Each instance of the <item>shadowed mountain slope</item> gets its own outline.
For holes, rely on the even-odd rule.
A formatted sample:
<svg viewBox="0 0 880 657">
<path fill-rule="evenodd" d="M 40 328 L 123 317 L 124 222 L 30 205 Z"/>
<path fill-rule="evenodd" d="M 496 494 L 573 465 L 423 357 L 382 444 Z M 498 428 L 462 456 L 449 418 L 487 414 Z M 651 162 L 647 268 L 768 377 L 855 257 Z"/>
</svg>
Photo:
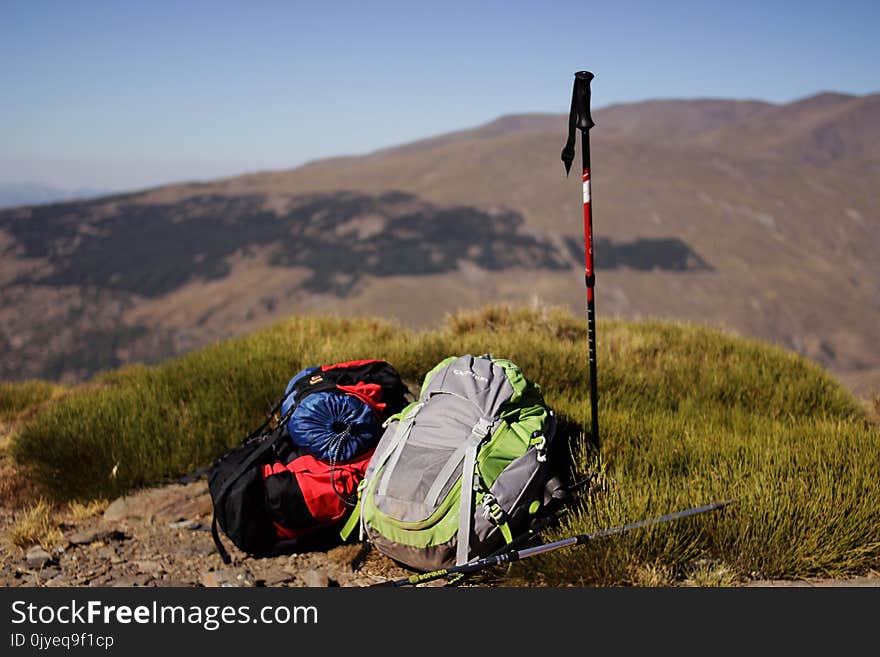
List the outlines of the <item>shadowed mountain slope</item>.
<svg viewBox="0 0 880 657">
<path fill-rule="evenodd" d="M 0 212 L 0 377 L 82 378 L 101 368 L 136 360 L 155 361 L 223 337 L 245 333 L 288 314 L 324 311 L 388 316 L 412 326 L 425 326 L 458 309 L 496 300 L 561 304 L 580 310 L 583 304 L 583 236 L 578 175 L 566 179 L 559 157 L 565 137 L 565 115 L 511 115 L 475 128 L 358 156 L 322 160 L 294 169 L 157 188 L 134 194 Z M 769 340 L 811 357 L 840 375 L 856 373 L 860 382 L 880 380 L 880 354 L 876 348 L 880 318 L 880 122 L 879 97 L 823 94 L 786 105 L 726 100 L 658 100 L 595 110 L 592 144 L 597 314 L 629 317 L 664 316 L 703 321 Z"/>
</svg>

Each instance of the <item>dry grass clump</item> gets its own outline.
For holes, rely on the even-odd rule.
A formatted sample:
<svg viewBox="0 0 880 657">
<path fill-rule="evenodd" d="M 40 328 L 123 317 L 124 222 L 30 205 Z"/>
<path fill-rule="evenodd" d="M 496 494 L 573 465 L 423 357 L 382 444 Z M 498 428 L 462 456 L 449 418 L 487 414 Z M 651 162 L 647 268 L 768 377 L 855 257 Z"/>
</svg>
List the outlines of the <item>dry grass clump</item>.
<svg viewBox="0 0 880 657">
<path fill-rule="evenodd" d="M 54 511 L 51 505 L 41 499 L 31 506 L 17 513 L 8 531 L 8 539 L 11 544 L 22 549 L 26 549 L 36 544 L 41 545 L 45 550 L 50 550 L 64 542 L 64 536 L 54 519 Z"/>
</svg>

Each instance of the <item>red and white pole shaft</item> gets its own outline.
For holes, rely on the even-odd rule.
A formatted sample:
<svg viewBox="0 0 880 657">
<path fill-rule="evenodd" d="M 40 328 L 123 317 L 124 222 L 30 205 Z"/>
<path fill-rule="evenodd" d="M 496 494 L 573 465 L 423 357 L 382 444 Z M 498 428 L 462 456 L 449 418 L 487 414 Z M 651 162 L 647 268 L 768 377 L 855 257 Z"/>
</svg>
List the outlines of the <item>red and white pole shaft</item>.
<svg viewBox="0 0 880 657">
<path fill-rule="evenodd" d="M 591 438 L 597 448 L 599 447 L 598 406 L 596 351 L 595 308 L 594 296 L 595 276 L 593 254 L 591 183 L 591 173 L 589 131 L 594 125 L 590 113 L 590 83 L 595 76 L 589 71 L 580 71 L 575 74 L 570 116 L 568 140 L 562 154 L 562 159 L 568 174 L 575 156 L 576 131 L 581 131 L 583 176 L 583 203 L 585 246 L 585 276 L 587 307 L 589 358 L 590 394 Z"/>
<path fill-rule="evenodd" d="M 582 132 L 583 156 L 584 167 L 583 172 L 583 202 L 585 241 L 585 277 L 587 310 L 590 387 L 591 419 L 591 438 L 598 449 L 599 443 L 597 375 L 595 304 L 594 298 L 595 276 L 593 260 L 593 243 L 590 168 L 589 141 L 589 130 Z"/>
<path fill-rule="evenodd" d="M 585 167 L 583 173 L 583 204 L 584 224 L 585 246 L 585 278 L 588 303 L 594 300 L 593 290 L 595 281 L 595 275 L 593 267 L 592 219 L 591 204 L 590 171 Z"/>
</svg>

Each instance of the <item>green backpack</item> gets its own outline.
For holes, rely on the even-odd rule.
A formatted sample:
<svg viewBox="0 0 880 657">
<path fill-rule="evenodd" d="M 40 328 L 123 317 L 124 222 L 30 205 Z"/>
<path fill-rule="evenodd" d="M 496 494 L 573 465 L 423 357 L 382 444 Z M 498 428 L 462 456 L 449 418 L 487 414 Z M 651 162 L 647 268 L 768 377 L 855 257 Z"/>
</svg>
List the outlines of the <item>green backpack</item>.
<svg viewBox="0 0 880 657">
<path fill-rule="evenodd" d="M 553 474 L 550 452 L 556 429 L 556 416 L 545 403 L 538 385 L 528 380 L 516 364 L 500 357 L 464 355 L 445 359 L 426 374 L 418 399 L 389 419 L 359 488 L 358 505 L 342 532 L 346 539 L 360 521 L 361 537 L 385 555 L 402 564 L 425 571 L 456 565 L 490 554 L 527 530 L 531 520 L 563 485 Z"/>
</svg>

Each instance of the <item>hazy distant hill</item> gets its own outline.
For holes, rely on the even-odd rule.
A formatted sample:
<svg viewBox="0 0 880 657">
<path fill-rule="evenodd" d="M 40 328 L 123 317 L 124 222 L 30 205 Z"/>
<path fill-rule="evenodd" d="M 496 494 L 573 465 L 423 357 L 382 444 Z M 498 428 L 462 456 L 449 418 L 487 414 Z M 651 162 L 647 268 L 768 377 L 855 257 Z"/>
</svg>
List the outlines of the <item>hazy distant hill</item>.
<svg viewBox="0 0 880 657">
<path fill-rule="evenodd" d="M 246 175 L 207 183 L 167 186 L 136 194 L 0 212 L 0 378 L 83 378 L 97 370 L 133 360 L 155 361 L 226 336 L 245 333 L 290 313 L 333 312 L 392 316 L 409 325 L 425 325 L 453 310 L 497 299 L 583 306 L 583 238 L 578 174 L 566 179 L 559 157 L 567 129 L 565 115 L 506 116 L 478 128 L 438 136 L 363 156 L 326 159 L 291 170 Z M 880 150 L 880 96 L 819 95 L 786 105 L 726 100 L 658 100 L 596 110 L 592 136 L 597 316 L 667 316 L 727 326 L 743 334 L 765 338 L 801 352 L 866 388 L 880 381 Z"/>
<path fill-rule="evenodd" d="M 92 189 L 88 188 L 68 189 L 30 182 L 14 183 L 6 183 L 0 182 L 0 208 L 7 208 L 19 206 L 86 198 L 97 197 L 107 193 L 105 190 Z"/>
</svg>

